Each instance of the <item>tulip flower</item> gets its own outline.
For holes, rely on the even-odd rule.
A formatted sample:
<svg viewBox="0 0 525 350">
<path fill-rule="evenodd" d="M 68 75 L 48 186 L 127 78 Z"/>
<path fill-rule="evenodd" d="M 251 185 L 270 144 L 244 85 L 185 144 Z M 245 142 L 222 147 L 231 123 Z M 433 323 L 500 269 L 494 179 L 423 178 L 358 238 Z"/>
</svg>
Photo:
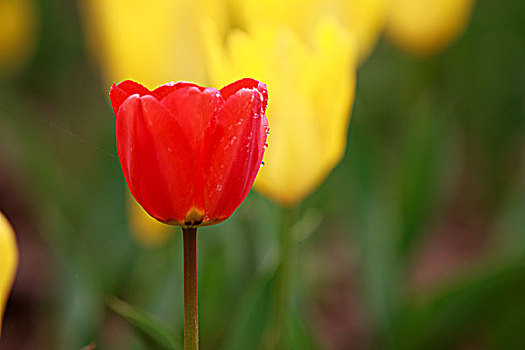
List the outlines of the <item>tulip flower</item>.
<svg viewBox="0 0 525 350">
<path fill-rule="evenodd" d="M 240 21 L 249 32 L 253 25 L 264 24 L 274 26 L 287 26 L 294 30 L 303 40 L 310 40 L 315 33 L 313 29 L 326 17 L 330 17 L 336 20 L 355 40 L 358 60 L 363 61 L 374 47 L 383 29 L 388 11 L 389 0 L 291 0 L 287 1 L 277 0 L 268 0 L 264 1 L 254 0 L 233 0 L 238 9 Z"/>
<path fill-rule="evenodd" d="M 257 179 L 256 189 L 283 206 L 293 206 L 301 201 L 319 185 L 344 155 L 349 121 L 355 86 L 355 49 L 350 39 L 336 22 L 327 19 L 314 28 L 315 38 L 313 43 L 306 42 L 287 27 L 259 26 L 248 33 L 237 30 L 230 33 L 223 46 L 223 39 L 216 34 L 211 23 L 207 26 L 208 66 L 212 80 L 218 85 L 247 75 L 265 81 L 273 95 L 266 113 L 273 129 L 269 139 L 271 146 L 265 154 L 264 165 Z"/>
<path fill-rule="evenodd" d="M 18 263 L 18 251 L 14 231 L 7 220 L 0 211 L 0 334 L 1 332 L 3 315 L 5 306 L 14 280 Z"/>
<path fill-rule="evenodd" d="M 268 127 L 265 111 L 267 102 L 266 85 L 251 79 L 243 79 L 218 90 L 214 88 L 204 88 L 194 84 L 182 82 L 167 84 L 151 91 L 137 83 L 126 81 L 112 87 L 110 95 L 116 118 L 117 148 L 125 178 L 134 197 L 150 215 L 161 222 L 182 226 L 194 226 L 215 224 L 227 219 L 246 197 L 259 170 L 266 142 Z"/>
<path fill-rule="evenodd" d="M 426 55 L 435 53 L 443 49 L 459 36 L 463 32 L 469 21 L 473 7 L 474 0 L 431 0 L 427 1 L 415 0 L 392 0 L 391 12 L 389 16 L 387 27 L 387 34 L 392 41 L 407 51 L 419 55 Z"/>
<path fill-rule="evenodd" d="M 137 201 L 152 217 L 162 222 L 183 227 L 184 251 L 185 349 L 198 349 L 196 241 L 196 226 L 217 224 L 229 217 L 245 198 L 252 186 L 261 164 L 268 132 L 268 122 L 265 115 L 268 97 L 265 85 L 253 79 L 241 79 L 219 90 L 184 82 L 166 84 L 152 91 L 137 83 L 128 80 L 112 86 L 110 96 L 116 117 L 117 149 L 123 172 L 131 192 Z"/>
<path fill-rule="evenodd" d="M 36 14 L 34 2 L 30 0 L 1 0 L 0 5 L 0 73 L 4 74 L 11 73 L 22 67 L 30 56 L 34 48 L 36 33 Z"/>
</svg>

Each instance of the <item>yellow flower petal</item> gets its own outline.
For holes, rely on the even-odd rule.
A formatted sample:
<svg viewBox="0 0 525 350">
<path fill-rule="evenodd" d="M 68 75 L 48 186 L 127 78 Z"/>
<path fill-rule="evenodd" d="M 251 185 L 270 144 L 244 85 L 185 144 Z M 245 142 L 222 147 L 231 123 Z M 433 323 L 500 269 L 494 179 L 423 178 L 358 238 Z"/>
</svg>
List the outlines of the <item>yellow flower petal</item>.
<svg viewBox="0 0 525 350">
<path fill-rule="evenodd" d="M 469 21 L 473 7 L 474 0 L 392 0 L 391 12 L 389 18 L 387 26 L 387 33 L 391 40 L 407 51 L 415 54 L 426 55 L 435 53 L 443 49 L 459 36 L 463 32 Z"/>
<path fill-rule="evenodd" d="M 342 157 L 346 144 L 346 136 L 355 85 L 355 48 L 343 29 L 333 20 L 321 21 L 314 31 L 315 35 L 313 48 L 307 44 L 291 30 L 285 27 L 267 26 L 254 26 L 250 34 L 237 30 L 228 35 L 225 47 L 221 45 L 222 41 L 209 25 L 206 30 L 209 53 L 209 72 L 213 82 L 220 86 L 243 77 L 251 77 L 266 83 L 269 91 L 269 104 L 267 112 L 270 127 L 269 146 L 264 156 L 265 166 L 261 169 L 256 182 L 257 189 L 282 205 L 294 205 L 315 190 Z"/>
<path fill-rule="evenodd" d="M 12 287 L 18 264 L 18 250 L 14 232 L 6 218 L 0 212 L 0 334 L 1 332 L 3 315 L 6 302 Z"/>
<path fill-rule="evenodd" d="M 358 49 L 358 55 L 359 61 L 363 61 L 367 57 L 374 47 L 378 40 L 384 28 L 389 8 L 389 0 L 353 0 L 349 1 L 339 0 L 345 7 L 343 12 L 344 16 L 344 21 L 349 30 L 355 37 Z"/>
<path fill-rule="evenodd" d="M 33 1 L 27 0 L 1 0 L 0 5 L 0 73 L 4 74 L 8 72 L 12 72 L 22 67 L 29 57 L 33 50 L 35 45 L 36 27 L 36 15 Z"/>
<path fill-rule="evenodd" d="M 308 41 L 312 39 L 313 29 L 325 18 L 330 17 L 338 22 L 353 36 L 357 46 L 357 54 L 360 61 L 366 58 L 378 39 L 383 29 L 388 11 L 388 0 L 291 0 L 287 1 L 277 0 L 268 0 L 264 1 L 254 0 L 234 0 L 234 4 L 238 7 L 241 25 L 249 31 L 252 25 L 267 24 L 277 26 L 287 26 L 291 28 Z"/>
</svg>

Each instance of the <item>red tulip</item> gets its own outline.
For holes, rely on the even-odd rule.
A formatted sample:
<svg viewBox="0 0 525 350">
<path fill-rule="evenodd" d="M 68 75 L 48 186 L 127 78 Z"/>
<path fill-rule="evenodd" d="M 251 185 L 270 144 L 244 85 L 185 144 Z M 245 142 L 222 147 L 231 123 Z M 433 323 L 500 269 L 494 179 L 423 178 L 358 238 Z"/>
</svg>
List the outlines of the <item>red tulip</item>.
<svg viewBox="0 0 525 350">
<path fill-rule="evenodd" d="M 261 164 L 268 132 L 268 123 L 265 113 L 268 97 L 265 84 L 252 79 L 242 79 L 221 89 L 207 88 L 185 82 L 169 83 L 151 91 L 139 84 L 128 80 L 112 86 L 110 96 L 116 119 L 117 150 L 124 175 L 132 195 L 151 216 L 164 223 L 190 227 L 215 224 L 227 219 L 246 197 L 252 186 Z"/>
</svg>

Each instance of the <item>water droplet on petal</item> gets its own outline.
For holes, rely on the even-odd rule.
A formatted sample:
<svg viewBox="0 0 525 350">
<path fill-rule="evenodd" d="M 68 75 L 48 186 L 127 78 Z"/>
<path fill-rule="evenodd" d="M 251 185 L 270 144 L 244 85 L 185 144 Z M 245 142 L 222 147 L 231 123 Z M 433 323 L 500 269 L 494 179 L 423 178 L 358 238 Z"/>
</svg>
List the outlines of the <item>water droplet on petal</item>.
<svg viewBox="0 0 525 350">
<path fill-rule="evenodd" d="M 263 160 L 260 165 L 260 169 L 261 168 L 265 165 L 265 163 Z"/>
</svg>

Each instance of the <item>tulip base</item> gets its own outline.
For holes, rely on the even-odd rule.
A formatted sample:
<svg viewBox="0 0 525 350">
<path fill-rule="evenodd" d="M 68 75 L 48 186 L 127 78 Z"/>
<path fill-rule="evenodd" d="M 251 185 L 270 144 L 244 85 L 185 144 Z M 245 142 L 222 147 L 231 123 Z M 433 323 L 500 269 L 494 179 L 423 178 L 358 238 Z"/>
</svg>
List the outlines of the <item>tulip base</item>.
<svg viewBox="0 0 525 350">
<path fill-rule="evenodd" d="M 199 346 L 198 323 L 198 293 L 197 289 L 198 285 L 197 274 L 197 228 L 183 228 L 184 272 L 184 350 L 198 350 Z"/>
</svg>

